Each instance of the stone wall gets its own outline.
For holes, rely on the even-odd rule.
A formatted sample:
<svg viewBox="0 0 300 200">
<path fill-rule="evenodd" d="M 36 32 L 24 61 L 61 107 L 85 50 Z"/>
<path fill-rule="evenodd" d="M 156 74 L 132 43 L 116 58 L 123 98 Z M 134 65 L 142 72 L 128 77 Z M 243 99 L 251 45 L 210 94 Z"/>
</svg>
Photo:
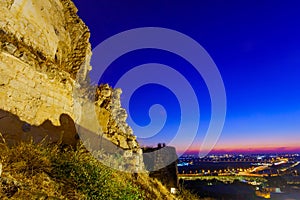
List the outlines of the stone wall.
<svg viewBox="0 0 300 200">
<path fill-rule="evenodd" d="M 173 188 L 179 188 L 178 178 L 178 174 L 177 161 L 178 160 L 175 147 L 166 146 L 162 146 L 159 144 L 160 145 L 156 148 L 143 148 L 145 167 L 149 172 L 150 170 L 150 177 L 156 178 L 160 181 L 167 187 L 170 189 Z"/>
<path fill-rule="evenodd" d="M 91 104 L 95 111 L 98 122 L 92 121 L 88 123 L 100 123 L 101 130 L 89 133 L 88 138 L 94 142 L 96 150 L 105 149 L 107 154 L 105 159 L 109 160 L 117 155 L 123 157 L 122 163 L 115 163 L 122 170 L 130 170 L 134 172 L 140 172 L 144 170 L 142 151 L 131 129 L 126 122 L 127 114 L 120 101 L 121 90 L 112 88 L 106 84 L 99 86 L 89 87 L 88 73 L 91 69 L 90 63 L 91 47 L 89 40 L 90 34 L 88 28 L 76 14 L 77 10 L 73 3 L 69 0 L 0 0 L 0 132 L 3 140 L 10 144 L 31 139 L 35 142 L 45 141 L 50 142 L 59 142 L 75 146 L 79 140 L 76 127 L 83 124 L 77 124 L 75 105 Z M 177 160 L 175 148 L 167 147 L 162 151 L 154 151 L 150 159 L 153 169 L 159 169 L 151 172 L 151 176 L 158 178 L 169 187 L 177 187 L 177 173 L 176 160 L 166 167 L 162 166 L 168 159 Z M 74 89 L 79 95 L 79 103 L 74 101 Z M 89 93 L 91 88 L 97 92 Z M 83 129 L 89 126 L 82 126 Z"/>
<path fill-rule="evenodd" d="M 76 145 L 79 140 L 73 119 L 69 116 L 65 114 L 62 114 L 59 119 L 61 126 L 56 126 L 49 120 L 44 121 L 41 125 L 38 126 L 32 125 L 24 121 L 20 120 L 18 116 L 12 114 L 12 113 L 2 110 L 0 110 L 0 132 L 1 134 L 0 141 L 5 143 L 9 145 L 15 145 L 22 141 L 25 142 L 33 141 L 35 143 L 42 143 L 47 144 L 52 143 L 63 142 L 63 145 L 70 145 L 76 148 Z"/>
<path fill-rule="evenodd" d="M 50 142 L 59 142 L 75 146 L 79 140 L 78 133 L 78 127 L 84 130 L 92 124 L 99 123 L 101 128 L 91 132 L 87 131 L 89 139 L 93 141 L 96 146 L 95 150 L 106 149 L 108 158 L 112 158 L 117 155 L 109 155 L 121 152 L 125 162 L 123 169 L 127 169 L 129 164 L 135 172 L 143 170 L 142 152 L 131 129 L 126 122 L 127 113 L 121 106 L 120 98 L 121 90 L 112 88 L 107 85 L 95 86 L 90 86 L 88 73 L 91 69 L 90 63 L 91 51 L 91 46 L 89 42 L 90 33 L 87 27 L 77 15 L 77 9 L 71 0 L 0 0 L 0 132 L 6 142 L 12 145 L 21 141 L 27 141 L 31 139 L 35 142 L 45 141 Z M 90 105 L 97 116 L 94 120 L 84 119 L 80 122 L 77 118 L 81 111 L 77 106 L 81 107 L 83 105 Z M 95 91 L 90 93 L 91 89 Z"/>
<path fill-rule="evenodd" d="M 7 0 L 0 1 L 0 91 L 0 109 L 2 109 L 16 115 L 21 119 L 33 125 L 41 125 L 45 120 L 49 120 L 55 125 L 60 125 L 59 117 L 63 113 L 73 116 L 73 102 L 72 95 L 74 84 L 74 79 L 80 67 L 85 68 L 86 74 L 90 68 L 89 63 L 91 52 L 89 41 L 89 30 L 76 14 L 77 10 L 71 1 L 65 0 L 17 0 L 13 1 Z"/>
</svg>

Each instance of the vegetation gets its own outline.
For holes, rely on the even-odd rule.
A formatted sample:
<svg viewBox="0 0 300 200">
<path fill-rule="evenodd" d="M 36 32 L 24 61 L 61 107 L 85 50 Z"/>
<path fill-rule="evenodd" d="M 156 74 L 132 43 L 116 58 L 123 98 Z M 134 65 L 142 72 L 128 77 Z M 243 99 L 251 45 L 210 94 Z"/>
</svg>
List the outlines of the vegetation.
<svg viewBox="0 0 300 200">
<path fill-rule="evenodd" d="M 58 145 L 47 145 L 28 143 L 23 143 L 9 148 L 5 143 L 0 143 L 0 159 L 3 166 L 3 170 L 0 181 L 0 198 L 3 199 L 94 199 L 123 199 L 127 200 L 144 199 L 196 199 L 196 197 L 185 190 L 181 190 L 175 198 L 158 180 L 152 179 L 146 174 L 138 174 L 137 176 L 127 173 L 123 173 L 112 169 L 98 162 L 83 146 L 79 146 L 76 150 L 69 149 L 63 149 Z"/>
</svg>

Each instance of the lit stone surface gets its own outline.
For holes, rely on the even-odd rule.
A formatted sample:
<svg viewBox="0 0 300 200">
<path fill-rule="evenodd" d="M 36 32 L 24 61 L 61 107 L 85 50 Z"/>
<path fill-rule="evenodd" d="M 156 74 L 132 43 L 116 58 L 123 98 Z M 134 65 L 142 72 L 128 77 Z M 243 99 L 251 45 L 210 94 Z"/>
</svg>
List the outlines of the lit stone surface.
<svg viewBox="0 0 300 200">
<path fill-rule="evenodd" d="M 37 0 L 18 0 L 12 1 L 6 0 L 2 0 L 0 4 L 0 89 L 0 108 L 18 116 L 22 120 L 34 125 L 39 125 L 48 119 L 55 125 L 59 125 L 59 116 L 63 113 L 73 116 L 73 104 L 72 96 L 74 81 L 77 72 L 80 67 L 86 68 L 84 74 L 85 76 L 91 67 L 88 65 L 91 54 L 88 29 L 76 14 L 77 10 L 71 1 L 64 0 L 60 1 L 56 0 L 45 1 Z"/>
<path fill-rule="evenodd" d="M 88 28 L 76 14 L 77 10 L 71 0 L 0 0 L 0 131 L 8 143 L 12 145 L 20 141 L 28 141 L 31 137 L 35 143 L 44 140 L 48 142 L 60 142 L 75 146 L 79 139 L 75 128 L 76 116 L 84 111 L 74 109 L 76 104 L 82 105 L 88 102 L 91 106 L 90 110 L 95 111 L 101 130 L 95 133 L 97 138 L 100 134 L 114 145 L 122 148 L 126 161 L 124 165 L 128 165 L 140 172 L 143 167 L 143 161 L 142 152 L 131 129 L 126 122 L 127 112 L 121 107 L 120 96 L 122 92 L 121 89 L 113 89 L 107 84 L 100 86 L 97 90 L 96 98 L 89 95 L 84 86 L 89 85 L 88 73 L 91 69 L 90 63 L 91 47 L 89 40 L 90 34 Z M 87 127 L 96 122 L 87 118 L 79 126 Z M 74 100 L 74 89 L 78 87 L 82 95 Z M 118 166 L 124 170 L 123 166 Z"/>
</svg>

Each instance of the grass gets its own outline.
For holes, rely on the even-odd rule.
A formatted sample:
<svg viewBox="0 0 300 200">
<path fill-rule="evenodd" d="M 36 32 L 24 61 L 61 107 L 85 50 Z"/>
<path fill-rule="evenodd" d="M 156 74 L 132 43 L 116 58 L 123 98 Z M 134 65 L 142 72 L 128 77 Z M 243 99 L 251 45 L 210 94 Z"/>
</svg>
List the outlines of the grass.
<svg viewBox="0 0 300 200">
<path fill-rule="evenodd" d="M 135 176 L 129 173 L 120 172 L 112 169 L 102 164 L 97 160 L 81 145 L 75 150 L 69 149 L 61 149 L 59 145 L 51 145 L 35 144 L 31 143 L 21 143 L 13 147 L 9 147 L 4 143 L 0 143 L 0 161 L 3 166 L 3 170 L 0 181 L 0 199 L 106 199 L 122 199 L 126 200 L 149 199 L 196 199 L 196 197 L 185 190 L 181 190 L 175 198 L 158 180 L 150 178 L 146 173 Z"/>
</svg>

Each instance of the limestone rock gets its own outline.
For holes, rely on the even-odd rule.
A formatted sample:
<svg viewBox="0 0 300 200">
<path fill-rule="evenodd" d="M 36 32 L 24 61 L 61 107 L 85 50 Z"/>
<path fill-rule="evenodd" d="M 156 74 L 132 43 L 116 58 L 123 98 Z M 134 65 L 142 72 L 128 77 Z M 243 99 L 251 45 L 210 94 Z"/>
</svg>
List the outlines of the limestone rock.
<svg viewBox="0 0 300 200">
<path fill-rule="evenodd" d="M 0 75 L 0 109 L 8 111 L 19 116 L 20 119 L 34 125 L 39 125 L 49 118 L 55 125 L 59 125 L 59 118 L 60 114 L 65 113 L 73 117 L 73 105 L 72 94 L 74 85 L 74 81 L 78 71 L 81 67 L 81 76 L 87 76 L 88 71 L 91 69 L 89 62 L 91 54 L 91 49 L 89 41 L 89 30 L 79 17 L 76 15 L 77 10 L 71 0 L 20 0 L 16 1 L 6 0 L 0 0 Z"/>
<path fill-rule="evenodd" d="M 50 142 L 58 142 L 62 140 L 63 144 L 74 145 L 78 142 L 77 131 L 74 122 L 77 118 L 77 112 L 85 114 L 84 111 L 74 109 L 88 102 L 95 107 L 96 115 L 98 121 L 89 123 L 99 123 L 101 128 L 95 137 L 101 135 L 126 151 L 126 156 L 130 163 L 142 159 L 142 155 L 136 154 L 140 149 L 132 130 L 126 122 L 127 116 L 126 110 L 122 108 L 120 98 L 122 90 L 112 88 L 107 84 L 96 86 L 90 86 L 89 75 L 90 67 L 91 47 L 89 41 L 90 33 L 87 27 L 77 15 L 77 9 L 71 0 L 0 0 L 0 129 L 8 143 L 12 145 L 21 141 L 27 141 L 30 137 L 36 142 L 43 140 Z M 74 98 L 74 90 L 77 96 Z M 93 91 L 96 90 L 96 97 Z"/>
<path fill-rule="evenodd" d="M 51 121 L 47 120 L 42 124 L 38 126 L 28 124 L 28 123 L 19 119 L 19 117 L 8 112 L 0 110 L 0 132 L 3 136 L 2 140 L 4 139 L 6 144 L 10 146 L 17 144 L 21 141 L 29 141 L 33 140 L 36 144 L 42 141 L 49 143 L 57 143 L 61 142 L 66 145 L 70 145 L 75 147 L 79 139 L 76 131 L 74 122 L 70 116 L 63 114 L 60 117 L 60 126 L 55 126 Z"/>
<path fill-rule="evenodd" d="M 97 88 L 96 97 L 96 104 L 95 102 L 96 107 L 101 107 L 97 109 L 103 111 L 98 112 L 98 120 L 101 125 L 103 131 L 107 138 L 111 138 L 112 142 L 117 145 L 125 149 L 134 149 L 139 148 L 138 142 L 137 142 L 132 130 L 129 126 L 126 121 L 127 117 L 127 111 L 121 107 L 121 103 L 120 98 L 121 98 L 122 90 L 120 89 L 115 89 L 111 88 L 108 84 L 103 84 L 105 85 L 101 85 Z"/>
</svg>

